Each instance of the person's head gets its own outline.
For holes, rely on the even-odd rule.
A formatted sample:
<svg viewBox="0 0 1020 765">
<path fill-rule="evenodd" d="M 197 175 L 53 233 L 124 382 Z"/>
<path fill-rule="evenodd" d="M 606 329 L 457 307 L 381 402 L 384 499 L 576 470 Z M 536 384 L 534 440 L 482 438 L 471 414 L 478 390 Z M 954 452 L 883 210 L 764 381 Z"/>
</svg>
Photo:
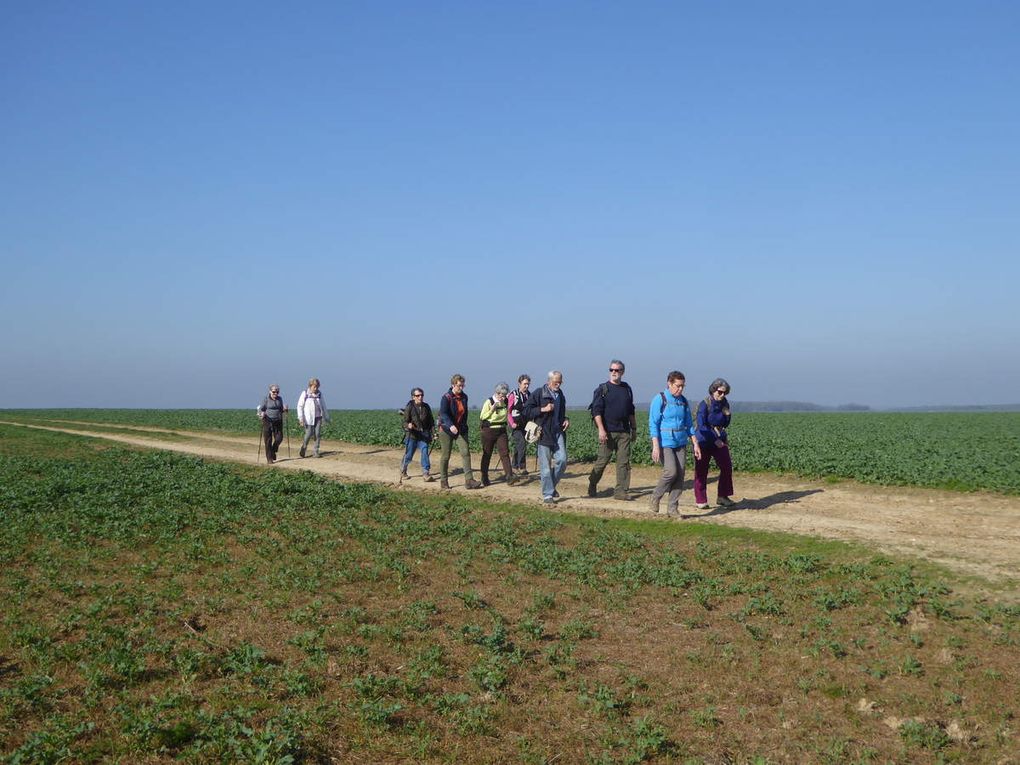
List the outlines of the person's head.
<svg viewBox="0 0 1020 765">
<path fill-rule="evenodd" d="M 505 400 L 509 392 L 509 388 L 508 384 L 504 382 L 500 382 L 495 386 L 493 396 L 497 400 Z"/>
<path fill-rule="evenodd" d="M 675 396 L 679 396 L 685 387 L 686 381 L 685 375 L 681 372 L 673 369 L 667 376 L 667 385 L 671 393 Z"/>
<path fill-rule="evenodd" d="M 518 386 L 520 390 L 525 392 L 529 389 L 531 380 L 530 376 L 526 374 L 521 374 L 518 379 Z"/>
<path fill-rule="evenodd" d="M 450 380 L 451 387 L 454 392 L 459 394 L 463 389 L 466 381 L 464 376 L 460 374 L 453 374 Z"/>
<path fill-rule="evenodd" d="M 709 385 L 709 395 L 716 399 L 720 400 L 726 397 L 730 391 L 730 387 L 727 381 L 722 378 L 717 378 Z"/>
<path fill-rule="evenodd" d="M 280 389 L 278 384 L 271 384 L 269 387 L 269 393 L 272 398 L 278 397 L 280 393 Z"/>
<path fill-rule="evenodd" d="M 318 378 L 313 377 L 308 380 L 308 386 L 309 390 L 316 391 L 320 388 L 320 382 Z"/>
<path fill-rule="evenodd" d="M 625 366 L 623 362 L 617 359 L 610 360 L 609 367 L 610 381 L 619 382 L 622 378 L 625 371 Z"/>
<path fill-rule="evenodd" d="M 547 384 L 550 389 L 554 391 L 558 391 L 562 383 L 562 373 L 558 370 L 551 370 L 547 376 Z"/>
<path fill-rule="evenodd" d="M 422 403 L 424 398 L 424 394 L 423 389 L 416 387 L 411 390 L 411 398 L 414 403 L 418 404 Z"/>
</svg>

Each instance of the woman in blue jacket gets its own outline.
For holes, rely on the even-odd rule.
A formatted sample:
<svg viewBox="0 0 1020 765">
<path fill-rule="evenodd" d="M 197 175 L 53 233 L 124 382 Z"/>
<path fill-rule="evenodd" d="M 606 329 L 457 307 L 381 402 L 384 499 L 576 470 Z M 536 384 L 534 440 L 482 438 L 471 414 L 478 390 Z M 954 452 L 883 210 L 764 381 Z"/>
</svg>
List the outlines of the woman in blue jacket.
<svg viewBox="0 0 1020 765">
<path fill-rule="evenodd" d="M 737 504 L 730 498 L 733 493 L 732 463 L 729 451 L 726 429 L 730 423 L 730 407 L 727 397 L 731 387 L 725 379 L 717 378 L 709 385 L 709 397 L 699 403 L 697 411 L 697 439 L 701 448 L 701 456 L 695 459 L 695 467 L 694 490 L 697 509 L 708 509 L 707 480 L 711 460 L 714 458 L 720 472 L 718 483 L 718 504 L 727 508 Z"/>
<path fill-rule="evenodd" d="M 649 426 L 652 443 L 652 461 L 663 465 L 663 472 L 652 494 L 651 509 L 653 513 L 659 513 L 662 495 L 669 493 L 667 512 L 670 517 L 679 517 L 678 503 L 683 486 L 686 457 L 686 443 L 691 442 L 696 460 L 701 458 L 701 452 L 687 399 L 682 394 L 685 384 L 685 377 L 682 372 L 673 370 L 667 377 L 667 388 L 652 399 L 649 412 Z"/>
</svg>

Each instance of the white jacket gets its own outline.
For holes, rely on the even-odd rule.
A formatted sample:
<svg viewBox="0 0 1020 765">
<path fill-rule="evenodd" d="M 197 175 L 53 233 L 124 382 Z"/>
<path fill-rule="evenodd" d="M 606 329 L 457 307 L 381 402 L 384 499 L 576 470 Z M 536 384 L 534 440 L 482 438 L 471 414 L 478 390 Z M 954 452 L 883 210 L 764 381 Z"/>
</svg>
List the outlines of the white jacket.
<svg viewBox="0 0 1020 765">
<path fill-rule="evenodd" d="M 317 400 L 321 413 L 321 418 L 328 423 L 331 419 L 327 409 L 321 392 L 316 396 L 310 395 L 307 389 L 301 392 L 297 405 L 298 418 L 301 425 L 314 424 L 316 420 L 316 402 Z"/>
</svg>

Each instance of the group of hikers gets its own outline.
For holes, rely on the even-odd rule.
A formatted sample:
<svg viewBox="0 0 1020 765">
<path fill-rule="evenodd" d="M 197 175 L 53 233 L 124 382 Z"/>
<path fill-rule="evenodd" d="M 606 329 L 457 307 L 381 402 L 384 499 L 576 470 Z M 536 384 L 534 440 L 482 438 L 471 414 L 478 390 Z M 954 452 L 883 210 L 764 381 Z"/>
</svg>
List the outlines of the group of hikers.
<svg viewBox="0 0 1020 765">
<path fill-rule="evenodd" d="M 565 472 L 567 460 L 566 437 L 570 424 L 560 370 L 549 371 L 545 384 L 533 392 L 530 375 L 522 374 L 514 391 L 504 382 L 499 383 L 480 408 L 479 420 L 482 449 L 479 481 L 475 480 L 469 445 L 468 398 L 463 374 L 454 374 L 440 403 L 438 422 L 420 387 L 413 388 L 407 405 L 401 409 L 405 449 L 398 480 L 409 479 L 408 468 L 417 451 L 424 481 L 433 482 L 430 455 L 434 439 L 440 444 L 440 488 L 450 490 L 448 467 L 455 442 L 460 452 L 466 490 L 489 486 L 492 455 L 498 454 L 507 485 L 513 485 L 528 475 L 526 460 L 528 443 L 536 446 L 543 503 L 554 504 L 560 495 L 556 488 Z M 665 388 L 653 397 L 648 410 L 652 461 L 662 465 L 662 472 L 651 495 L 651 511 L 659 514 L 663 497 L 667 498 L 667 515 L 678 518 L 688 442 L 695 457 L 694 495 L 697 509 L 709 509 L 707 479 L 713 459 L 719 471 L 717 503 L 723 507 L 734 506 L 732 468 L 726 428 L 730 425 L 729 383 L 721 378 L 714 379 L 693 414 L 683 391 L 687 382 L 683 373 L 675 370 L 668 373 Z M 631 452 L 637 433 L 633 390 L 624 380 L 625 364 L 615 358 L 609 363 L 609 378 L 595 389 L 589 409 L 598 433 L 599 445 L 596 459 L 588 478 L 587 497 L 597 497 L 598 484 L 614 455 L 616 462 L 615 500 L 630 501 Z M 297 404 L 299 421 L 305 432 L 299 456 L 305 457 L 310 442 L 315 456 L 320 456 L 321 424 L 330 420 L 317 377 L 310 379 Z M 283 437 L 283 422 L 288 410 L 275 383 L 258 408 L 268 463 L 274 462 Z"/>
</svg>

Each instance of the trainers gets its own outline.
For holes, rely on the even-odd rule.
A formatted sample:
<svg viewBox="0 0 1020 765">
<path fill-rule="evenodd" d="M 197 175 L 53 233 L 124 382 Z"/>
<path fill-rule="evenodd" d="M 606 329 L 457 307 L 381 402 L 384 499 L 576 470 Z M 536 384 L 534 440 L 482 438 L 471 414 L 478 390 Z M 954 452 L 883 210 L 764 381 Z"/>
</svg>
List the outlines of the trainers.
<svg viewBox="0 0 1020 765">
<path fill-rule="evenodd" d="M 559 492 L 554 490 L 553 495 L 552 495 L 554 499 L 556 499 L 560 498 L 560 496 Z"/>
<path fill-rule="evenodd" d="M 703 510 L 708 510 L 711 506 L 707 503 L 698 503 L 695 505 L 696 509 Z"/>
<path fill-rule="evenodd" d="M 544 497 L 543 499 L 543 503 L 549 505 L 554 505 L 556 502 L 555 498 L 550 496 L 551 497 Z"/>
<path fill-rule="evenodd" d="M 404 480 L 409 480 L 410 478 L 406 471 L 402 470 L 401 470 L 399 475 L 398 482 L 398 483 L 403 481 Z"/>
<path fill-rule="evenodd" d="M 621 501 L 630 501 L 631 497 L 625 492 L 614 492 L 613 499 Z"/>
<path fill-rule="evenodd" d="M 518 475 L 524 477 L 530 476 L 529 475 L 529 471 L 526 469 L 522 469 L 518 471 Z"/>
<path fill-rule="evenodd" d="M 423 480 L 426 482 L 434 482 L 435 478 L 431 475 L 427 473 L 423 474 Z"/>
<path fill-rule="evenodd" d="M 650 509 L 653 514 L 660 514 L 660 499 L 653 498 L 650 503 Z"/>
<path fill-rule="evenodd" d="M 512 473 L 507 477 L 506 482 L 508 486 L 512 486 L 516 484 L 518 479 Z"/>
<path fill-rule="evenodd" d="M 465 483 L 465 489 L 472 490 L 482 488 L 482 484 L 476 480 L 472 479 L 468 479 Z"/>
<path fill-rule="evenodd" d="M 668 508 L 667 513 L 668 518 L 680 518 L 681 516 L 679 510 L 675 507 L 671 507 L 673 508 Z"/>
<path fill-rule="evenodd" d="M 728 497 L 718 497 L 717 502 L 720 506 L 727 507 L 731 507 L 738 504 Z"/>
</svg>

